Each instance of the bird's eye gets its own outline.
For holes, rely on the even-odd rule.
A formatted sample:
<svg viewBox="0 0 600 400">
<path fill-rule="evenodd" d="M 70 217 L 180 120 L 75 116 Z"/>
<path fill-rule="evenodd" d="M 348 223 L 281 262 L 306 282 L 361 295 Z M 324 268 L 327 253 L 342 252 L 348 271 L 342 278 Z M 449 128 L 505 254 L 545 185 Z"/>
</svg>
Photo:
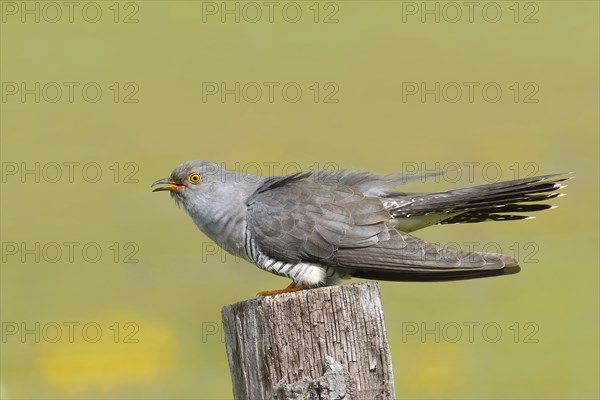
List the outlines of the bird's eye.
<svg viewBox="0 0 600 400">
<path fill-rule="evenodd" d="M 187 179 L 189 183 L 195 184 L 199 184 L 201 182 L 201 178 L 200 174 L 197 173 L 193 173 L 189 175 Z"/>
</svg>

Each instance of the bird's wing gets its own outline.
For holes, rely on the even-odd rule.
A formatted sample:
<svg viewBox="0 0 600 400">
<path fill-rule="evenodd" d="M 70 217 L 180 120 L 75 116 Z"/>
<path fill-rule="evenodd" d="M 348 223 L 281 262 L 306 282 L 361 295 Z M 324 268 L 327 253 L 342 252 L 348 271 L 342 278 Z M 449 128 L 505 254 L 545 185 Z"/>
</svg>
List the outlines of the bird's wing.
<svg viewBox="0 0 600 400">
<path fill-rule="evenodd" d="M 478 253 L 468 253 L 461 250 L 427 242 L 389 227 L 387 223 L 392 216 L 379 198 L 366 196 L 355 188 L 336 181 L 323 181 L 302 177 L 259 191 L 249 199 L 248 226 L 255 241 L 263 252 L 273 258 L 289 262 L 313 262 L 348 269 L 352 275 L 380 279 L 404 280 L 402 276 L 413 277 L 423 274 L 429 275 L 443 273 L 469 272 L 501 269 L 506 265 L 516 265 L 516 261 L 504 256 Z"/>
<path fill-rule="evenodd" d="M 255 240 L 263 252 L 277 259 L 288 261 L 311 261 L 334 265 L 336 251 L 341 247 L 363 247 L 378 243 L 379 235 L 388 236 L 386 223 L 390 218 L 390 214 L 379 199 L 365 196 L 358 190 L 335 181 L 321 181 L 310 178 L 301 178 L 275 185 L 269 181 L 267 190 L 260 189 L 249 199 L 247 222 Z"/>
</svg>

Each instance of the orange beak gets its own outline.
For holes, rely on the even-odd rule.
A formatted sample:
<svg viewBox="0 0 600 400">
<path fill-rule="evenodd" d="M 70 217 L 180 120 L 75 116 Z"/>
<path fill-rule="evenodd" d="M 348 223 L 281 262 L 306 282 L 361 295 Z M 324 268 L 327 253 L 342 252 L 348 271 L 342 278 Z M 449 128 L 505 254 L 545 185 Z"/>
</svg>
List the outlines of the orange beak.
<svg viewBox="0 0 600 400">
<path fill-rule="evenodd" d="M 169 178 L 164 178 L 156 181 L 150 186 L 153 187 L 160 184 L 169 185 L 171 186 L 166 186 L 158 187 L 152 190 L 152 192 L 165 191 L 175 191 L 186 186 L 183 183 L 174 181 Z"/>
</svg>

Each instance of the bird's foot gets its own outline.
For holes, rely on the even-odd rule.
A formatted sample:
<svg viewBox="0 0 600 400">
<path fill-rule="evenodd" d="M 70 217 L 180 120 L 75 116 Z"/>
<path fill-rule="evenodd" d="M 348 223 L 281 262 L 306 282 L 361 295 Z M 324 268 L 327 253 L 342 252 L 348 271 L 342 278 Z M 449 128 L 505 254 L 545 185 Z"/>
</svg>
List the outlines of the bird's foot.
<svg viewBox="0 0 600 400">
<path fill-rule="evenodd" d="M 257 293 L 257 296 L 267 296 L 298 291 L 302 290 L 309 289 L 309 286 L 305 285 L 304 284 L 297 287 L 296 287 L 294 282 L 292 282 L 289 286 L 283 289 L 270 291 L 262 291 Z"/>
</svg>

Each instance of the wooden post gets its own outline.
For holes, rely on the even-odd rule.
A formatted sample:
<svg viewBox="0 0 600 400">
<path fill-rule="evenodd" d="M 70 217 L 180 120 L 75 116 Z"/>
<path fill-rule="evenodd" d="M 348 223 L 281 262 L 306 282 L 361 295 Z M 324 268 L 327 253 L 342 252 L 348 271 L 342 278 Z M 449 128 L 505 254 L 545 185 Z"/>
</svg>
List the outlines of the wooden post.
<svg viewBox="0 0 600 400">
<path fill-rule="evenodd" d="M 319 288 L 253 299 L 226 306 L 222 310 L 223 323 L 227 353 L 232 379 L 234 397 L 238 400 L 259 399 L 303 399 L 326 400 L 395 399 L 392 365 L 386 333 L 378 283 L 372 282 L 361 282 L 355 284 Z"/>
</svg>

